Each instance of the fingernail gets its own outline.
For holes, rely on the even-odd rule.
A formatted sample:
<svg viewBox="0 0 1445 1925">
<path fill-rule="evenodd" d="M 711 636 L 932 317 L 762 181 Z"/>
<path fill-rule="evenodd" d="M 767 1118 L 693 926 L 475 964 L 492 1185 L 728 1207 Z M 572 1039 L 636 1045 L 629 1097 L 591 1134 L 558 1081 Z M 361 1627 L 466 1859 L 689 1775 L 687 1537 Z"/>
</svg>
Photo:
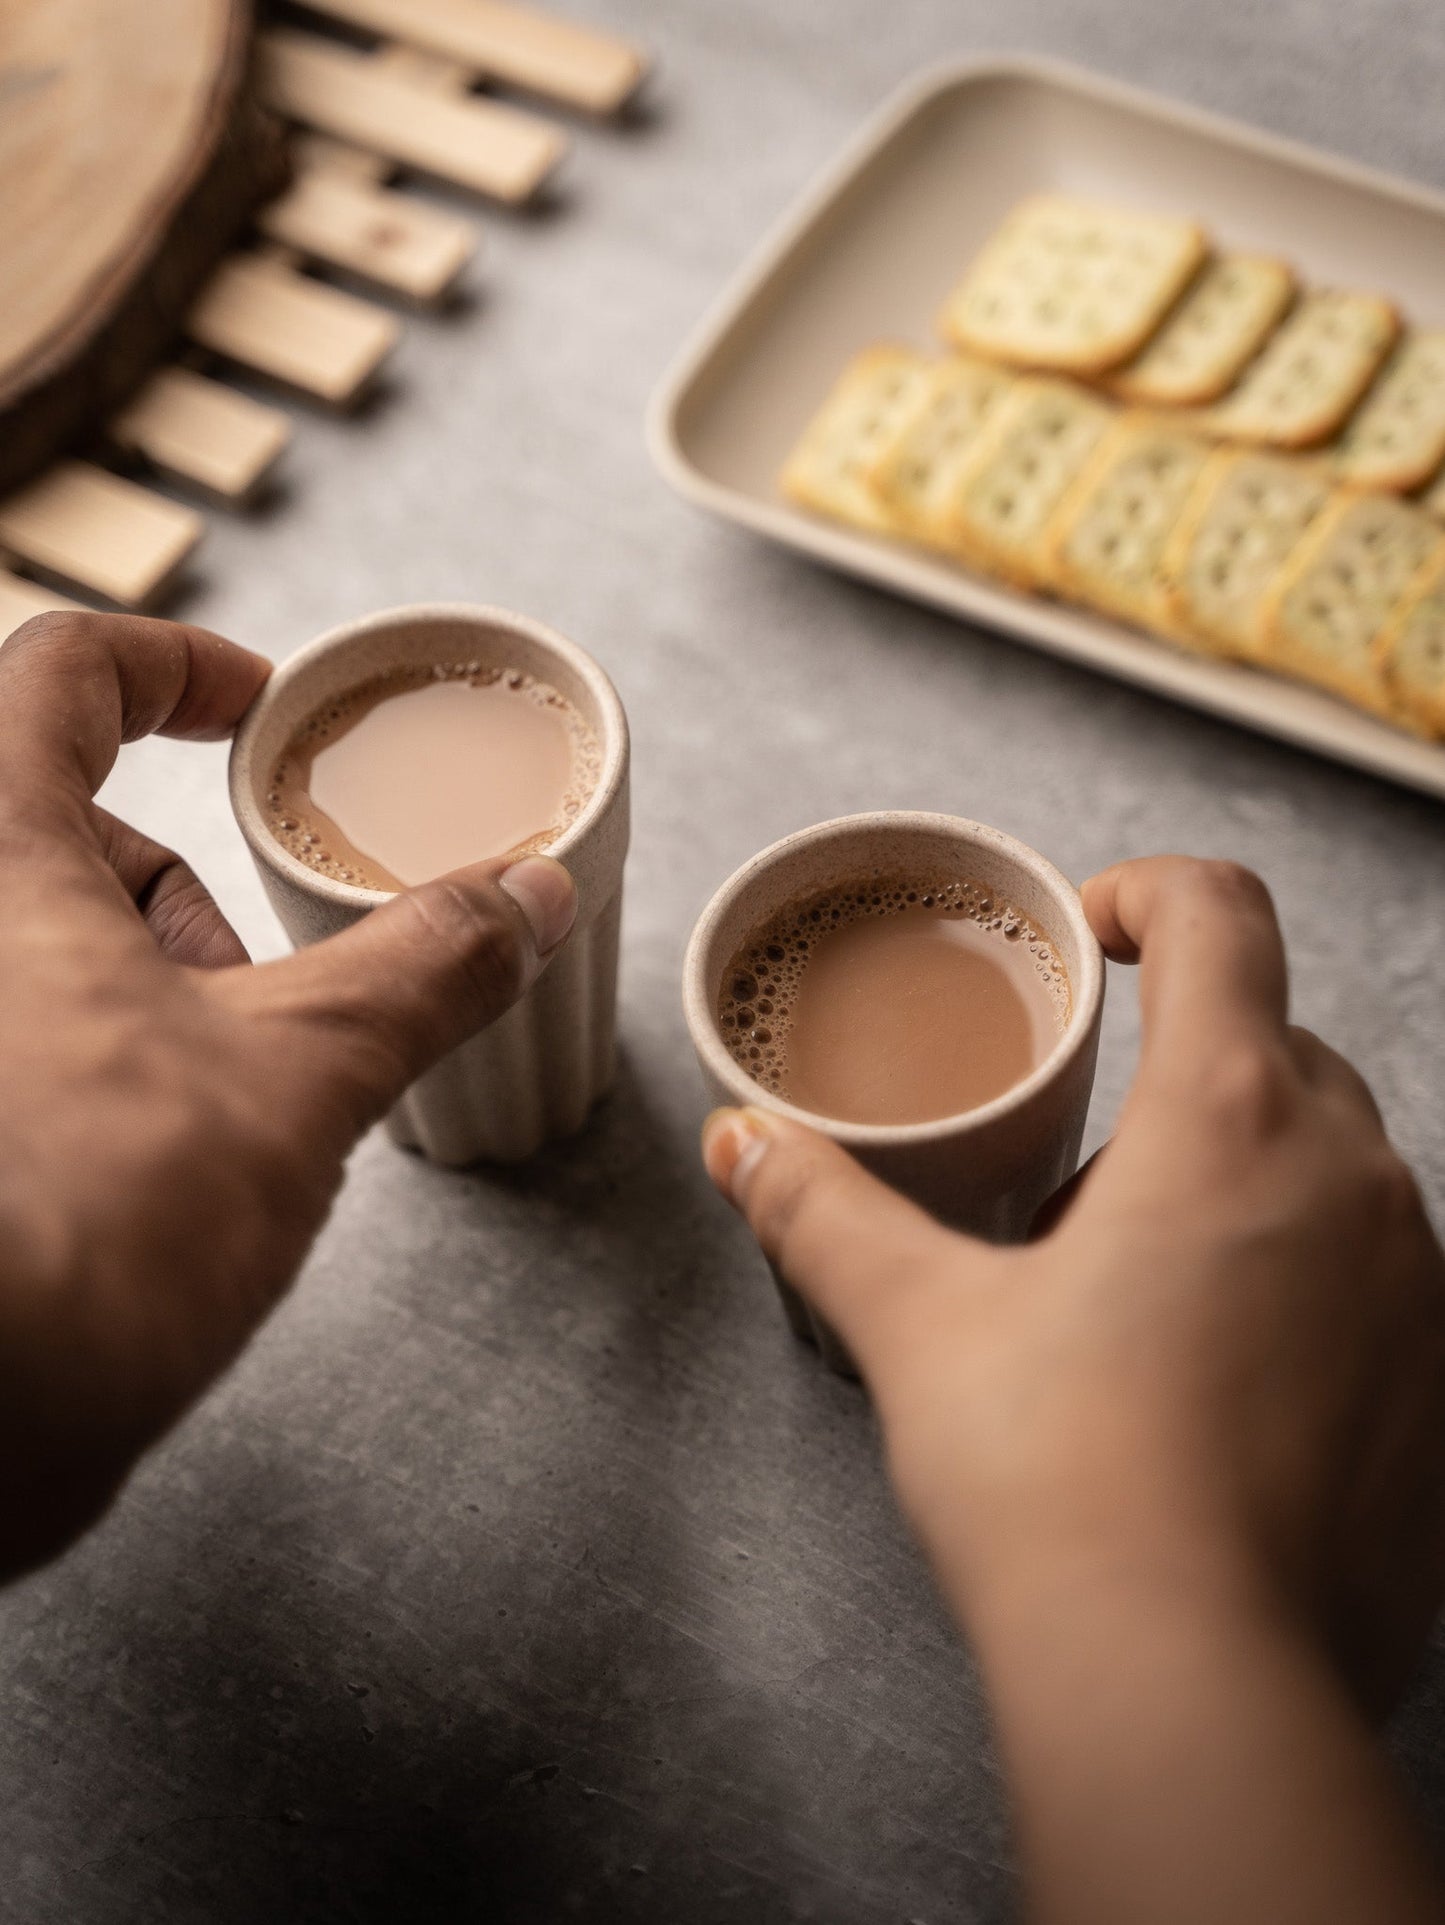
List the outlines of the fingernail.
<svg viewBox="0 0 1445 1925">
<path fill-rule="evenodd" d="M 575 918 L 577 905 L 575 887 L 566 868 L 554 859 L 540 855 L 530 855 L 509 866 L 500 879 L 501 886 L 519 906 L 529 925 L 538 956 L 545 957 L 568 935 Z"/>
<path fill-rule="evenodd" d="M 721 1107 L 706 1117 L 702 1130 L 702 1150 L 704 1165 L 710 1178 L 723 1196 L 740 1208 L 745 1200 L 747 1186 L 770 1143 L 768 1128 L 756 1111 Z"/>
</svg>

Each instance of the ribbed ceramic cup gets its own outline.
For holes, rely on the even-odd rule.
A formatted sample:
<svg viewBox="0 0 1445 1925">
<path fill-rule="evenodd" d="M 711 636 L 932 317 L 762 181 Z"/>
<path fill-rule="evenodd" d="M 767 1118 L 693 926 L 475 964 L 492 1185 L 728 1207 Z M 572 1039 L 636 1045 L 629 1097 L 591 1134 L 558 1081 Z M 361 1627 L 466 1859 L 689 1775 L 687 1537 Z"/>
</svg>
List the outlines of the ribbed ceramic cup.
<svg viewBox="0 0 1445 1925">
<path fill-rule="evenodd" d="M 615 1059 L 616 988 L 623 872 L 629 836 L 629 745 L 625 712 L 605 672 L 585 651 L 540 623 L 496 609 L 455 604 L 428 604 L 386 611 L 333 629 L 299 650 L 275 671 L 239 727 L 230 758 L 231 803 L 273 907 L 294 944 L 302 947 L 347 927 L 388 897 L 385 892 L 340 882 L 307 867 L 280 845 L 266 825 L 264 798 L 277 761 L 301 725 L 325 702 L 388 670 L 462 661 L 522 671 L 556 688 L 590 724 L 601 746 L 600 777 L 577 818 L 546 850 L 570 871 L 579 895 L 574 929 L 530 990 L 499 1020 L 452 1053 L 408 1090 L 387 1120 L 393 1139 L 447 1165 L 521 1161 L 547 1142 L 575 1132 L 611 1081 Z"/>
<path fill-rule="evenodd" d="M 1040 1206 L 1076 1169 L 1092 1086 L 1103 1003 L 1104 961 L 1073 885 L 1040 854 L 998 830 L 936 813 L 880 812 L 830 821 L 791 835 L 748 861 L 718 890 L 693 931 L 684 966 L 684 1009 L 709 1093 L 716 1104 L 760 1106 L 807 1123 L 850 1151 L 870 1170 L 950 1225 L 999 1243 L 1025 1238 Z M 867 878 L 909 875 L 979 882 L 1045 932 L 1064 965 L 1072 994 L 1068 1021 L 1052 1052 L 1030 1075 L 991 1102 L 954 1116 L 918 1124 L 879 1126 L 840 1121 L 800 1110 L 752 1080 L 723 1042 L 717 1014 L 724 973 L 746 942 L 784 906 L 802 895 Z M 775 1272 L 785 1311 L 796 1334 L 816 1342 L 833 1366 L 851 1373 L 851 1363 L 831 1332 Z"/>
</svg>

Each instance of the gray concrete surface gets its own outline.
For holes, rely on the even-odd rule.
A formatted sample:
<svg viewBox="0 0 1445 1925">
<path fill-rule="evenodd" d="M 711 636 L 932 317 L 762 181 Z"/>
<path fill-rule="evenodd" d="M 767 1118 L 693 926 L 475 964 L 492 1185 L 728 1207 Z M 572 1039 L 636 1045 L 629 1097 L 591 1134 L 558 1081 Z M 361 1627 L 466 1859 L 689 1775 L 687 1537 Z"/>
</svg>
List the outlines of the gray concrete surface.
<svg viewBox="0 0 1445 1925">
<path fill-rule="evenodd" d="M 652 116 L 627 132 L 582 131 L 564 202 L 546 219 L 493 219 L 469 306 L 410 326 L 388 395 L 360 421 L 302 423 L 284 503 L 250 521 L 218 522 L 182 611 L 279 656 L 333 620 L 420 596 L 488 598 L 539 614 L 591 646 L 615 674 L 636 728 L 637 825 L 626 933 L 622 1086 L 579 1143 L 512 1177 L 442 1174 L 372 1139 L 293 1296 L 226 1382 L 146 1466 L 106 1525 L 59 1566 L 0 1599 L 0 1916 L 34 1925 L 450 1920 L 833 1921 L 846 1925 L 1007 1919 L 1015 1910 L 1006 1822 L 978 1684 L 890 1507 L 863 1401 L 786 1338 L 755 1256 L 699 1175 L 693 1141 L 701 1104 L 676 1000 L 684 934 L 711 887 L 751 850 L 803 822 L 874 804 L 953 809 L 1014 830 L 1079 877 L 1118 857 L 1166 846 L 1242 857 L 1270 879 L 1292 943 L 1299 1014 L 1359 1061 L 1443 1214 L 1441 809 L 866 591 L 710 522 L 672 499 L 647 467 L 638 425 L 647 393 L 683 333 L 766 225 L 889 87 L 926 59 L 987 46 L 1050 50 L 1445 186 L 1437 119 L 1445 62 L 1433 0 L 1213 0 L 1206 10 L 1139 0 L 792 2 L 578 0 L 657 45 L 662 65 Z M 127 754 L 108 799 L 191 856 L 259 954 L 279 940 L 227 813 L 220 753 L 150 744 Z M 1398 1753 L 1438 1836 L 1445 1831 L 1445 1665 L 1434 1663 L 1397 1723 Z M 1134 1059 L 1133 991 L 1115 980 L 1090 1140 L 1106 1135 Z"/>
</svg>

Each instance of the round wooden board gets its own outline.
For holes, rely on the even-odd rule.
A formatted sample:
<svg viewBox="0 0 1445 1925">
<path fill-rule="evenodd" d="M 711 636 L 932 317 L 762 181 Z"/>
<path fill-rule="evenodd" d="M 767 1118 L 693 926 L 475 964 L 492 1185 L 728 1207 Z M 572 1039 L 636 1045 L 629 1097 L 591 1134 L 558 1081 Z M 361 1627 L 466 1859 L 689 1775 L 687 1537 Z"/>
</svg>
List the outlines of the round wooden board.
<svg viewBox="0 0 1445 1925">
<path fill-rule="evenodd" d="M 204 275 L 227 246 L 261 194 L 274 190 L 282 174 L 279 137 L 249 101 L 247 81 L 252 29 L 249 0 L 0 0 L 0 282 L 0 486 L 12 485 L 57 452 L 101 409 L 115 405 L 162 350 Z"/>
</svg>

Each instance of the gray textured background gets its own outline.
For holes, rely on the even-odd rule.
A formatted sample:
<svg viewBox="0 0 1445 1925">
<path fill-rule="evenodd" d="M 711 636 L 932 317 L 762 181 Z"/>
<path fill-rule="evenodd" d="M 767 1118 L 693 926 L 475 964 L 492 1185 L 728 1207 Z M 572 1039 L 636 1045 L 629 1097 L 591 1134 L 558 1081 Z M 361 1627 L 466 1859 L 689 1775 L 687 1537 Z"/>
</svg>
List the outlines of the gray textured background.
<svg viewBox="0 0 1445 1925">
<path fill-rule="evenodd" d="M 580 1142 L 511 1178 L 441 1174 L 372 1139 L 298 1288 L 237 1370 L 145 1468 L 107 1524 L 58 1567 L 0 1600 L 0 1916 L 31 1922 L 536 1919 L 937 1921 L 1011 1915 L 1007 1834 L 978 1686 L 890 1509 L 862 1399 L 786 1340 L 754 1254 L 700 1177 L 693 1144 L 700 1105 L 674 987 L 686 929 L 715 883 L 754 848 L 807 821 L 869 805 L 940 807 L 995 822 L 1044 849 L 1077 878 L 1123 855 L 1170 847 L 1242 857 L 1274 887 L 1293 951 L 1298 1013 L 1361 1063 L 1444 1215 L 1440 808 L 855 587 L 706 520 L 668 497 L 641 450 L 643 402 L 678 341 L 760 233 L 889 87 L 933 57 L 1002 46 L 1050 51 L 1445 186 L 1438 130 L 1445 57 L 1435 0 L 1218 0 L 1188 9 L 1147 0 L 894 0 L 890 3 L 578 4 L 653 43 L 663 64 L 650 117 L 629 131 L 581 131 L 562 204 L 544 219 L 492 218 L 471 304 L 409 326 L 388 395 L 360 421 L 303 423 L 283 505 L 246 523 L 218 520 L 183 612 L 279 656 L 334 620 L 417 597 L 490 599 L 537 613 L 592 647 L 616 677 L 635 726 L 637 824 L 624 952 L 626 1065 L 620 1089 Z M 128 753 L 109 799 L 193 858 L 258 954 L 279 941 L 226 810 L 221 753 L 152 743 Z M 1445 1669 L 1433 1668 L 1398 1722 L 1399 1752 L 1437 1831 L 1445 1830 Z M 1115 977 L 1090 1141 L 1106 1135 L 1134 1057 L 1133 989 Z"/>
</svg>

